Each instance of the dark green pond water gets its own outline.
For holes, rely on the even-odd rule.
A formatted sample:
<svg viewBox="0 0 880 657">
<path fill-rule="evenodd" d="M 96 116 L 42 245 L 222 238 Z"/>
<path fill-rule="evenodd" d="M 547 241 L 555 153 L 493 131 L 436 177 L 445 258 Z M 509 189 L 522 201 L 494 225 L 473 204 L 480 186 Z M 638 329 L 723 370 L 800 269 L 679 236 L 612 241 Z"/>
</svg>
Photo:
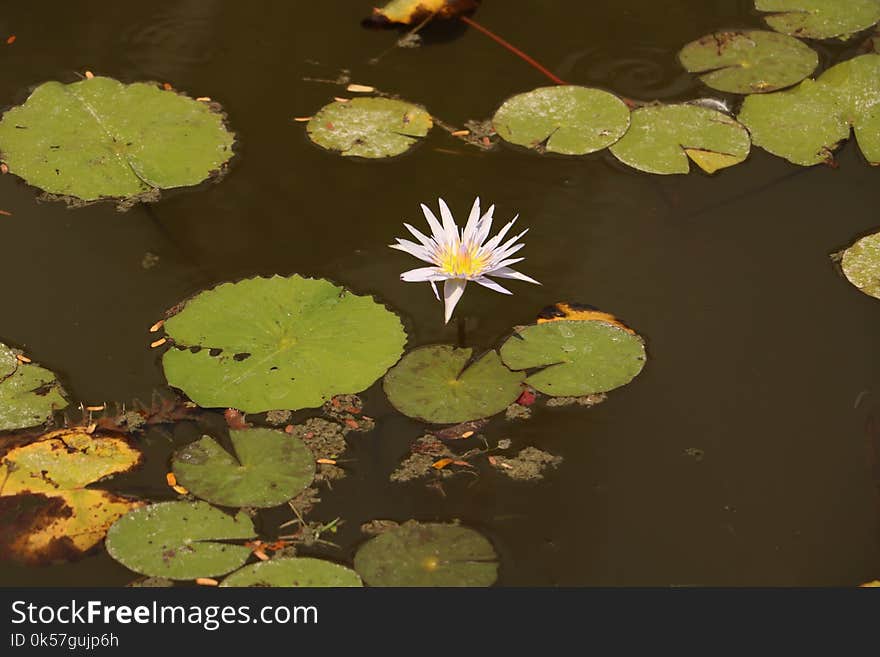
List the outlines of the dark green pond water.
<svg viewBox="0 0 880 657">
<path fill-rule="evenodd" d="M 164 194 L 159 204 L 119 214 L 110 203 L 70 211 L 61 203 L 36 203 L 36 192 L 11 175 L 0 178 L 1 237 L 0 336 L 59 373 L 73 398 L 92 403 L 146 399 L 165 384 L 157 351 L 149 349 L 147 327 L 181 299 L 218 282 L 271 273 L 324 276 L 387 303 L 403 315 L 412 346 L 457 340 L 428 286 L 402 283 L 397 276 L 416 262 L 386 247 L 407 221 L 422 224 L 418 204 L 443 196 L 461 217 L 477 195 L 531 228 L 520 269 L 544 283 L 542 287 L 513 282 L 513 298 L 470 288 L 458 310 L 468 321 L 468 344 L 488 348 L 501 343 L 513 325 L 529 323 L 543 306 L 563 299 L 593 304 L 621 317 L 646 337 L 650 358 L 642 375 L 595 408 L 539 409 L 530 422 L 494 422 L 486 433 L 563 455 L 564 464 L 539 485 L 512 484 L 499 476 L 453 480 L 444 497 L 422 487 L 391 484 L 387 477 L 424 427 L 392 411 L 377 384 L 363 395 L 377 430 L 352 436 L 350 475 L 325 494 L 313 517 L 346 519 L 330 557 L 350 564 L 362 522 L 375 518 L 459 519 L 489 535 L 500 555 L 502 585 L 852 585 L 880 576 L 877 482 L 872 478 L 872 437 L 865 424 L 880 410 L 880 305 L 841 278 L 828 256 L 877 226 L 878 175 L 849 143 L 839 154 L 840 167 L 798 168 L 755 148 L 747 162 L 716 175 L 650 176 L 620 166 L 607 152 L 584 158 L 541 157 L 507 148 L 485 153 L 434 131 L 416 151 L 390 162 L 351 162 L 312 146 L 293 116 L 309 116 L 343 89 L 304 78 L 334 78 L 348 68 L 353 79 L 418 102 L 450 124 L 489 117 L 509 95 L 549 83 L 538 73 L 472 29 L 368 62 L 393 44 L 396 34 L 361 28 L 370 1 L 236 3 L 206 0 L 60 3 L 34 0 L 2 5 L 0 36 L 18 35 L 13 46 L 0 45 L 0 106 L 20 104 L 35 85 L 47 80 L 75 81 L 85 69 L 126 81 L 155 80 L 222 102 L 240 142 L 230 173 L 220 184 Z M 713 95 L 674 60 L 683 43 L 720 28 L 761 26 L 748 0 L 486 1 L 475 17 L 572 83 L 596 86 L 636 99 L 672 101 Z M 0 562 L 0 585 L 122 585 L 134 576 L 101 552 L 73 564 L 34 569 Z M 135 479 L 139 492 L 164 498 L 170 432 L 179 442 L 198 433 L 186 426 L 147 435 L 148 467 Z M 853 46 L 818 44 L 823 68 L 853 53 Z M 160 258 L 152 269 L 141 266 L 148 252 Z"/>
</svg>

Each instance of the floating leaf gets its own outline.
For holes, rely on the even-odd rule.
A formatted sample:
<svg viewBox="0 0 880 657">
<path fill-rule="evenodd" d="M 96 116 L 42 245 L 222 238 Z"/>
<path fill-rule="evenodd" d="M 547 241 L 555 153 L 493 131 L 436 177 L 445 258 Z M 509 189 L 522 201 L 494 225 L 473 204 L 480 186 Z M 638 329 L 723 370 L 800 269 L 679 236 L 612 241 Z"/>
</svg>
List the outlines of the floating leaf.
<svg viewBox="0 0 880 657">
<path fill-rule="evenodd" d="M 475 362 L 468 365 L 473 351 L 468 348 L 457 348 L 447 345 L 420 347 L 410 352 L 384 377 L 384 390 L 393 406 L 405 415 L 434 423 L 457 423 L 490 416 L 502 411 L 519 397 L 523 375 L 509 371 L 502 363 L 497 351 L 488 352 Z"/>
<path fill-rule="evenodd" d="M 692 104 L 644 106 L 634 111 L 630 128 L 623 138 L 611 147 L 611 151 L 618 160 L 641 171 L 660 174 L 685 174 L 689 172 L 689 158 L 708 174 L 746 160 L 750 149 L 749 135 L 745 128 L 736 121 L 720 111 Z"/>
<path fill-rule="evenodd" d="M 400 155 L 415 145 L 419 138 L 426 136 L 434 124 L 430 114 L 422 107 L 399 100 L 377 97 L 361 97 L 345 102 L 335 101 L 322 108 L 310 120 L 307 126 L 308 135 L 312 141 L 325 149 L 338 152 L 342 155 L 375 159 Z"/>
<path fill-rule="evenodd" d="M 543 368 L 527 377 L 526 383 L 546 394 L 553 396 L 581 396 L 608 391 L 629 383 L 643 368 L 646 358 L 643 339 L 617 326 L 598 321 L 556 321 L 516 328 L 516 332 L 505 342 L 500 351 L 504 363 L 513 370 Z"/>
<path fill-rule="evenodd" d="M 50 193 L 89 201 L 108 197 L 124 199 L 142 196 L 159 189 L 196 185 L 220 169 L 232 156 L 233 135 L 225 128 L 222 116 L 207 104 L 147 83 L 123 84 L 107 77 L 94 77 L 70 84 L 48 82 L 37 87 L 24 104 L 7 111 L 0 122 L 0 152 L 9 169 L 29 183 Z"/>
<path fill-rule="evenodd" d="M 471 12 L 479 6 L 481 0 L 393 0 L 381 8 L 374 8 L 369 22 L 379 24 L 417 25 L 429 18 L 454 18 L 460 15 Z"/>
<path fill-rule="evenodd" d="M 823 39 L 838 37 L 844 39 L 854 33 L 867 28 L 880 21 L 880 0 L 754 0 L 757 11 L 770 12 L 764 19 L 772 29 L 789 35 L 806 38 Z"/>
<path fill-rule="evenodd" d="M 635 331 L 628 327 L 613 315 L 602 311 L 594 307 L 583 304 L 559 302 L 551 306 L 545 307 L 539 314 L 537 318 L 537 324 L 553 321 L 575 320 L 582 321 L 600 321 L 617 326 L 631 334 L 635 335 Z"/>
<path fill-rule="evenodd" d="M 135 572 L 149 576 L 183 580 L 223 575 L 241 566 L 252 553 L 246 546 L 217 542 L 255 537 L 253 523 L 245 512 L 240 512 L 234 517 L 203 502 L 165 502 L 137 509 L 120 518 L 107 533 L 106 545 L 110 556 Z"/>
<path fill-rule="evenodd" d="M 315 475 L 315 461 L 311 451 L 298 439 L 283 432 L 267 429 L 244 429 L 229 431 L 235 455 L 230 454 L 211 437 L 204 436 L 176 453 L 172 463 L 177 482 L 196 496 L 218 505 L 234 507 L 271 507 L 284 503 L 309 486 Z"/>
<path fill-rule="evenodd" d="M 179 348 L 166 351 L 162 362 L 169 384 L 179 388 L 202 407 L 232 407 L 251 413 L 280 409 L 292 410 L 320 406 L 335 395 L 359 392 L 370 385 L 400 358 L 406 337 L 398 317 L 370 297 L 357 296 L 325 280 L 294 277 L 255 278 L 224 284 L 201 293 L 184 303 L 182 309 L 165 323 L 164 328 Z"/>
<path fill-rule="evenodd" d="M 873 297 L 880 299 L 880 233 L 874 233 L 858 240 L 843 252 L 841 267 L 847 279 L 862 292 Z"/>
<path fill-rule="evenodd" d="M 16 352 L 4 344 L 0 343 L 0 431 L 31 427 L 39 425 L 51 418 L 53 411 L 65 408 L 68 404 L 64 397 L 64 392 L 53 373 L 31 362 L 21 362 L 16 357 Z"/>
<path fill-rule="evenodd" d="M 410 521 L 372 538 L 360 547 L 355 556 L 354 568 L 369 586 L 402 587 L 489 587 L 497 580 L 497 556 L 490 542 L 477 531 L 455 524 L 420 523 Z"/>
<path fill-rule="evenodd" d="M 812 73 L 818 64 L 818 54 L 796 38 L 774 32 L 753 30 L 720 32 L 707 35 L 686 45 L 679 53 L 679 59 L 683 67 L 690 72 L 700 74 L 700 80 L 708 86 L 726 92 L 744 94 L 769 92 L 796 84 Z"/>
<path fill-rule="evenodd" d="M 104 491 L 84 487 L 108 476 L 130 470 L 140 462 L 141 453 L 120 436 L 92 436 L 81 430 L 64 429 L 48 433 L 29 443 L 9 447 L 0 464 L 0 553 L 33 564 L 80 557 L 102 540 L 109 526 L 121 516 L 141 504 Z"/>
<path fill-rule="evenodd" d="M 871 164 L 880 164 L 880 54 L 867 54 L 838 64 L 824 72 L 816 81 L 808 79 L 793 89 L 773 94 L 746 97 L 738 118 L 749 129 L 754 143 L 772 153 L 799 165 L 808 166 L 829 161 L 835 148 L 849 136 L 852 126 L 862 152 Z"/>
<path fill-rule="evenodd" d="M 320 559 L 299 557 L 301 558 L 278 558 L 246 566 L 226 577 L 221 584 L 222 587 L 362 587 L 363 583 L 355 571 L 332 562 Z"/>
<path fill-rule="evenodd" d="M 572 155 L 581 155 L 598 151 L 611 145 L 623 136 L 630 124 L 630 112 L 625 103 L 616 96 L 602 90 L 575 86 L 556 86 L 539 88 L 513 97 L 504 102 L 492 119 L 495 130 L 506 141 L 537 150 Z"/>
</svg>

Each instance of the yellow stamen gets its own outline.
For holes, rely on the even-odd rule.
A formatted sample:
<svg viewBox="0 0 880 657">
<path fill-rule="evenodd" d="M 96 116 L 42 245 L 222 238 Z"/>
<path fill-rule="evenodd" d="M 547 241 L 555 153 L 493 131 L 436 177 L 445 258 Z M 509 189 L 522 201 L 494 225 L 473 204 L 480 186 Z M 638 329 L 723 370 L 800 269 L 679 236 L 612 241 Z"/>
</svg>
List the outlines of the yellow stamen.
<svg viewBox="0 0 880 657">
<path fill-rule="evenodd" d="M 465 277 L 477 275 L 484 269 L 487 259 L 485 256 L 477 256 L 477 247 L 467 248 L 463 245 L 450 249 L 443 252 L 440 258 L 439 266 L 444 273 L 456 277 Z"/>
</svg>

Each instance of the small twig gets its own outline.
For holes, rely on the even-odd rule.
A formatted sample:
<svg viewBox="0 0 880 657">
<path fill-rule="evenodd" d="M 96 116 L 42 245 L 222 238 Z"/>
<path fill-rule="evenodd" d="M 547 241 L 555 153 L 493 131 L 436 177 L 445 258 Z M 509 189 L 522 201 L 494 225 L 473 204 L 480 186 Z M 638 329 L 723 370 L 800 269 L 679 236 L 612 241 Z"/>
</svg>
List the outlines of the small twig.
<svg viewBox="0 0 880 657">
<path fill-rule="evenodd" d="M 422 29 L 436 16 L 436 11 L 428 16 L 419 24 L 396 41 L 394 45 L 384 51 L 378 56 L 370 60 L 369 63 L 375 65 L 386 55 L 393 50 L 398 47 L 398 43 L 403 40 L 411 37 L 416 34 Z"/>
</svg>

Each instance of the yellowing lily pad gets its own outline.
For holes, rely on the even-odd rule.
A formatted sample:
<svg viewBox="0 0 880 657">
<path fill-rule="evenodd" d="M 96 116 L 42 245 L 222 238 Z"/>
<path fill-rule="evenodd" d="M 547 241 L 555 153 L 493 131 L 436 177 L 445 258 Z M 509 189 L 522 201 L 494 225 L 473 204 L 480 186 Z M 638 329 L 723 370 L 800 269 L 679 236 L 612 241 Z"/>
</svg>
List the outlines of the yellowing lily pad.
<svg viewBox="0 0 880 657">
<path fill-rule="evenodd" d="M 834 37 L 844 39 L 855 33 L 870 27 L 880 20 L 880 0 L 755 0 L 755 9 L 769 14 L 764 17 L 770 27 L 779 32 L 803 38 L 826 39 Z"/>
<path fill-rule="evenodd" d="M 178 483 L 194 495 L 217 505 L 236 507 L 271 507 L 284 503 L 309 486 L 315 475 L 315 460 L 313 454 L 300 439 L 276 430 L 256 428 L 230 431 L 230 438 L 235 451 L 233 456 L 208 435 L 186 446 L 175 454 L 172 465 Z"/>
<path fill-rule="evenodd" d="M 372 159 L 396 156 L 406 152 L 416 144 L 419 138 L 425 137 L 433 125 L 432 117 L 425 109 L 417 105 L 398 100 L 378 97 L 361 97 L 345 102 L 335 101 L 325 106 L 314 115 L 307 124 L 307 133 L 312 141 L 325 149 L 337 152 L 343 156 L 353 156 Z"/>
<path fill-rule="evenodd" d="M 405 415 L 433 423 L 457 423 L 491 416 L 502 411 L 520 395 L 523 375 L 509 370 L 503 365 L 497 352 L 491 350 L 471 364 L 472 349 L 456 348 L 445 344 L 418 348 L 410 352 L 384 376 L 384 390 L 392 405 Z"/>
<path fill-rule="evenodd" d="M 641 107 L 633 112 L 630 129 L 610 150 L 615 157 L 625 164 L 642 171 L 659 174 L 686 174 L 690 171 L 689 158 L 709 174 L 746 160 L 750 150 L 750 141 L 748 132 L 740 123 L 720 111 L 693 104 L 672 105 L 652 105 Z"/>
<path fill-rule="evenodd" d="M 30 563 L 43 563 L 79 557 L 99 543 L 112 523 L 141 503 L 103 491 L 84 487 L 111 475 L 130 470 L 141 461 L 141 453 L 120 436 L 92 436 L 81 430 L 64 429 L 48 433 L 29 443 L 9 447 L 0 463 L 0 553 Z"/>
<path fill-rule="evenodd" d="M 358 296 L 325 280 L 294 277 L 255 278 L 220 285 L 185 302 L 177 313 L 166 321 L 164 328 L 176 346 L 164 354 L 163 365 L 169 384 L 179 388 L 202 407 L 232 407 L 251 413 L 282 409 L 292 410 L 320 406 L 335 395 L 358 393 L 373 384 L 401 355 L 406 336 L 398 316 L 370 297 Z"/>
<path fill-rule="evenodd" d="M 70 84 L 48 82 L 37 87 L 24 104 L 7 111 L 0 121 L 0 152 L 10 171 L 31 184 L 52 194 L 90 201 L 103 198 L 129 199 L 154 194 L 156 190 L 195 185 L 219 171 L 231 157 L 234 138 L 224 125 L 223 117 L 209 105 L 147 83 L 124 84 L 107 77 L 95 77 Z"/>
<path fill-rule="evenodd" d="M 880 299 L 880 233 L 874 233 L 858 240 L 843 252 L 841 263 L 842 270 L 846 277 L 854 286 L 867 295 Z"/>
<path fill-rule="evenodd" d="M 18 352 L 0 342 L 0 431 L 31 427 L 39 425 L 51 418 L 53 411 L 65 408 L 68 404 L 64 396 L 64 391 L 53 373 L 32 362 L 20 361 L 17 357 Z"/>
<path fill-rule="evenodd" d="M 300 557 L 298 558 L 278 558 L 246 566 L 226 577 L 221 584 L 222 587 L 362 587 L 363 583 L 355 571 L 330 561 L 313 558 Z"/>
<path fill-rule="evenodd" d="M 242 566 L 252 552 L 248 547 L 221 541 L 243 540 L 255 537 L 253 523 L 246 513 L 242 512 L 232 516 L 203 502 L 165 502 L 136 509 L 119 519 L 107 532 L 106 546 L 110 555 L 129 569 L 144 575 L 180 580 L 185 580 L 223 575 Z"/>
<path fill-rule="evenodd" d="M 382 24 L 417 25 L 429 18 L 452 18 L 465 13 L 469 13 L 478 7 L 480 0 L 392 0 L 381 8 L 374 8 L 371 22 Z"/>
<path fill-rule="evenodd" d="M 808 166 L 829 161 L 838 145 L 847 139 L 853 127 L 861 151 L 871 164 L 880 164 L 880 54 L 866 54 L 838 64 L 829 69 L 816 80 L 805 80 L 795 88 L 774 94 L 746 97 L 738 118 L 749 129 L 754 144 L 797 165 Z"/>
<path fill-rule="evenodd" d="M 377 587 L 489 587 L 497 580 L 497 556 L 490 542 L 476 531 L 456 524 L 422 523 L 410 521 L 370 539 L 355 554 L 354 567 L 367 585 Z"/>
<path fill-rule="evenodd" d="M 623 136 L 630 124 L 630 112 L 625 103 L 615 95 L 602 90 L 577 86 L 555 86 L 539 88 L 513 97 L 504 102 L 492 119 L 494 129 L 505 141 L 543 152 L 550 152 L 571 155 L 582 155 L 600 150 L 611 145 Z"/>
<path fill-rule="evenodd" d="M 570 321 L 562 320 L 521 327 L 505 342 L 500 351 L 504 363 L 513 370 L 538 370 L 528 376 L 525 383 L 550 396 L 582 396 L 608 391 L 629 383 L 644 367 L 646 354 L 643 340 L 626 329 L 600 321 Z"/>
<path fill-rule="evenodd" d="M 708 86 L 721 91 L 743 94 L 770 92 L 796 84 L 811 74 L 818 64 L 818 54 L 796 38 L 774 32 L 752 30 L 720 32 L 707 35 L 686 45 L 679 53 L 679 59 L 683 67 L 690 72 L 699 74 L 700 80 Z"/>
</svg>

